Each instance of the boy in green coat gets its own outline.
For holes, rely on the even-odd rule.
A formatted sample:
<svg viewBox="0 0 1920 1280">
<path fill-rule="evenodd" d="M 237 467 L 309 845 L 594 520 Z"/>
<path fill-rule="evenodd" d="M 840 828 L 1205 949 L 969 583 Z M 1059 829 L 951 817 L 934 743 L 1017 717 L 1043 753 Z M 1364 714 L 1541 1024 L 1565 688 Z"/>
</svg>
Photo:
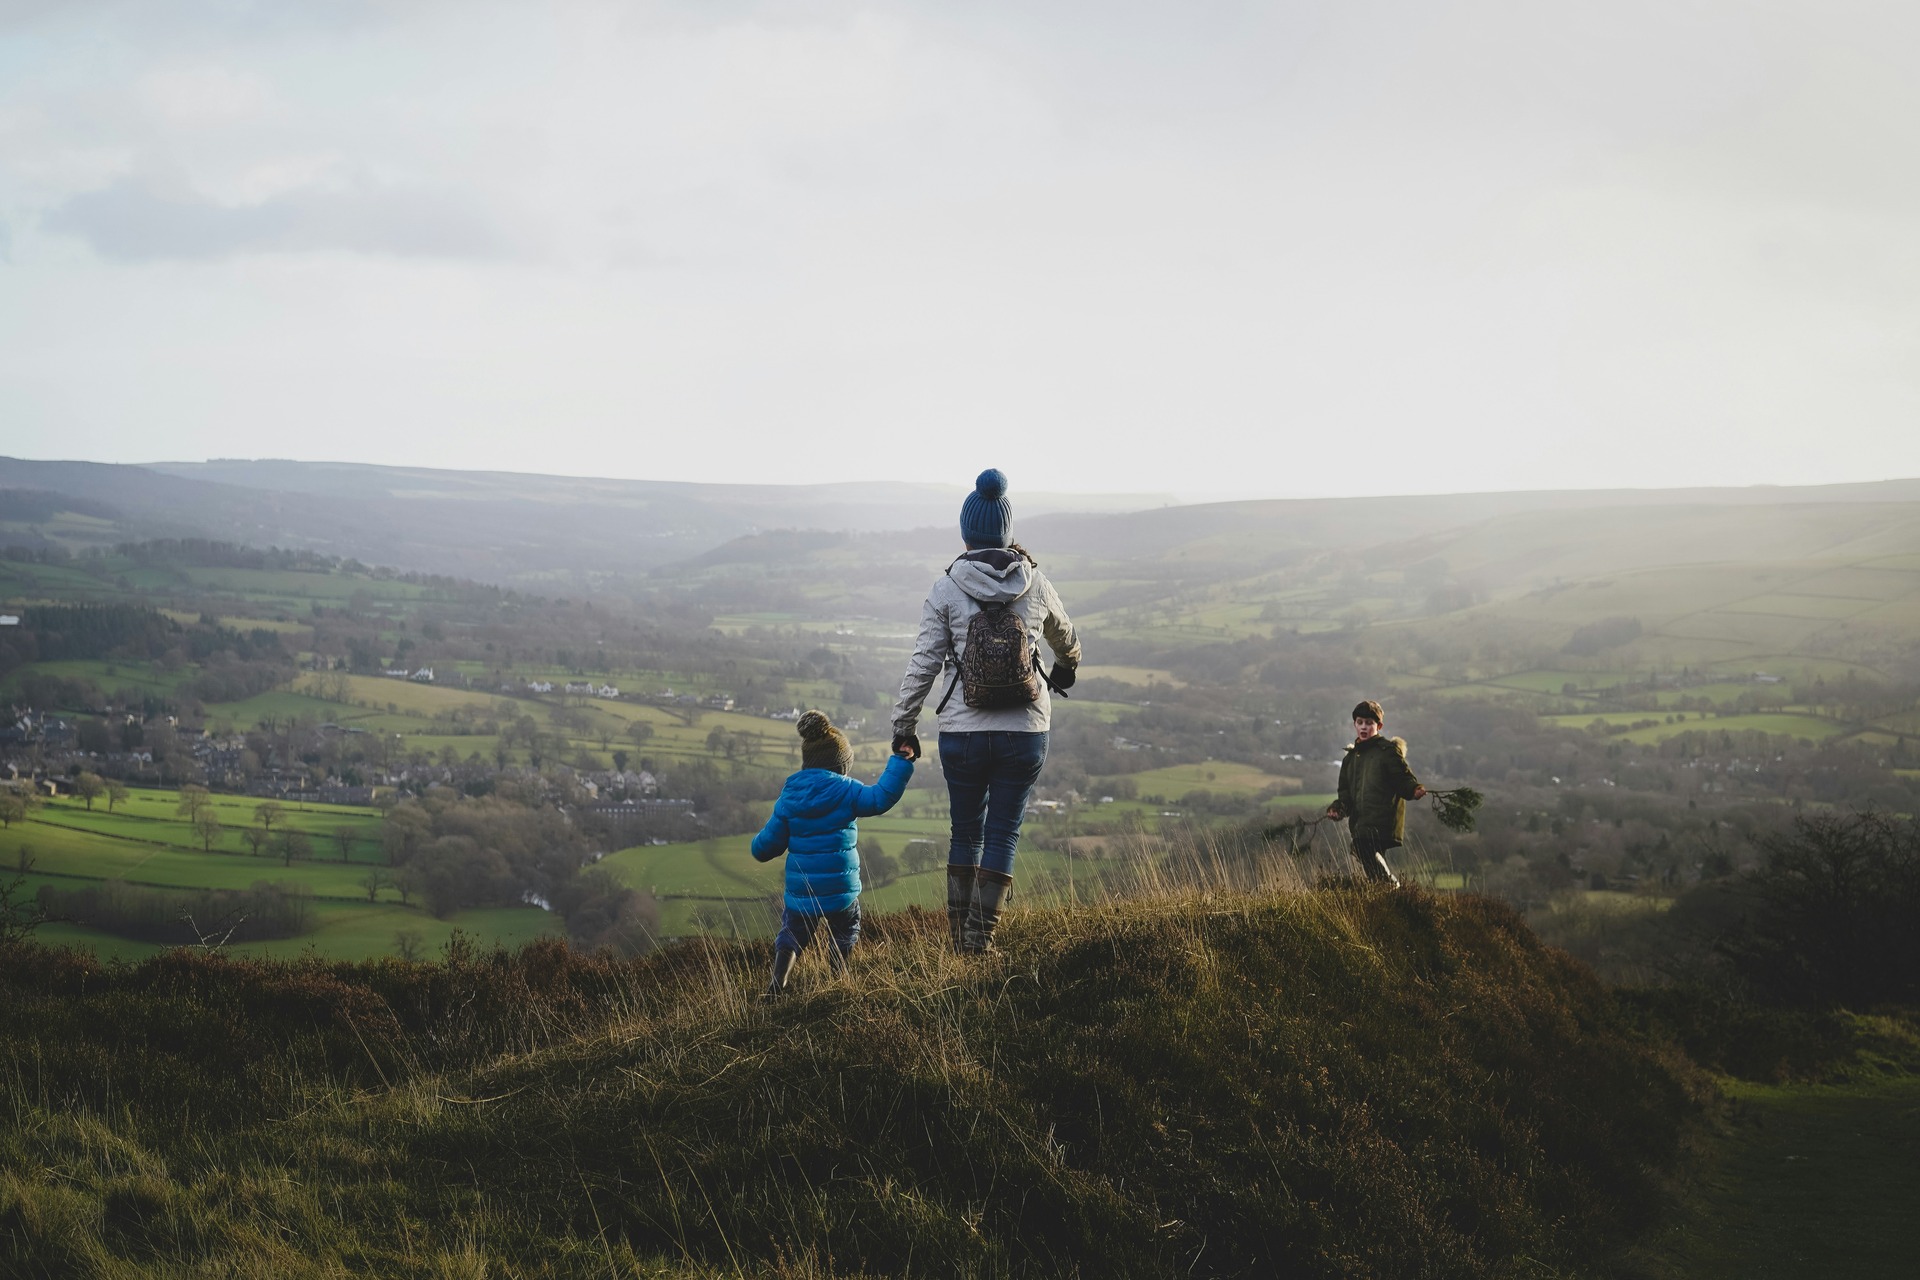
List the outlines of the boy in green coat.
<svg viewBox="0 0 1920 1280">
<path fill-rule="evenodd" d="M 1327 811 L 1327 818 L 1349 820 L 1352 850 L 1370 880 L 1399 885 L 1384 859 L 1385 851 L 1403 845 L 1406 800 L 1422 798 L 1427 793 L 1407 763 L 1404 739 L 1383 737 L 1384 713 L 1379 702 L 1367 699 L 1353 708 L 1354 742 L 1348 746 L 1339 770 L 1336 802 Z"/>
</svg>

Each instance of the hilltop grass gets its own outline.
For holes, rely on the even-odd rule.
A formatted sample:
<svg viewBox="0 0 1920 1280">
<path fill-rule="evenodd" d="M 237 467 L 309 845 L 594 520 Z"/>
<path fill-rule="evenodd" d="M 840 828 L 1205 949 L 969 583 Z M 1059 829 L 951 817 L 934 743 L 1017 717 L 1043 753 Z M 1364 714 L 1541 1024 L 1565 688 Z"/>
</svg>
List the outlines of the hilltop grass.
<svg viewBox="0 0 1920 1280">
<path fill-rule="evenodd" d="M 118 969 L 70 953 L 14 951 L 0 967 L 0 1108 L 0 1269 L 11 1275 L 447 1276 L 768 1275 L 1400 1276 L 1600 1275 L 1654 1218 L 1699 1096 L 1681 1069 L 1630 1035 L 1607 993 L 1577 964 L 1541 945 L 1510 910 L 1489 900 L 1355 891 L 1308 894 L 1286 887 L 1169 893 L 1013 914 L 1001 956 L 965 962 L 944 952 L 944 922 L 922 912 L 879 918 L 849 977 L 831 980 L 810 955 L 788 999 L 759 1002 L 765 945 L 691 944 L 630 964 L 549 945 L 479 957 L 456 945 L 443 965 L 238 962 L 181 953 Z"/>
</svg>

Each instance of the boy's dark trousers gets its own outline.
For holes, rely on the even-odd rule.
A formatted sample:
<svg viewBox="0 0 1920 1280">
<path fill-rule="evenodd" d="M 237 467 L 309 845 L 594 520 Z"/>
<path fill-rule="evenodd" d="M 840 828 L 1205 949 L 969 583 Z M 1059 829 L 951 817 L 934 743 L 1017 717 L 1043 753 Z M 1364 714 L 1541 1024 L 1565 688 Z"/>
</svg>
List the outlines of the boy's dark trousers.
<svg viewBox="0 0 1920 1280">
<path fill-rule="evenodd" d="M 769 988 L 770 994 L 782 991 L 798 953 L 805 949 L 822 924 L 826 925 L 830 939 L 828 954 L 830 968 L 837 974 L 844 971 L 846 959 L 857 943 L 861 925 L 860 904 L 856 901 L 844 909 L 817 914 L 805 914 L 788 907 L 783 910 L 782 927 L 776 939 L 772 981 Z"/>
<path fill-rule="evenodd" d="M 1352 840 L 1352 851 L 1370 881 L 1389 884 L 1397 888 L 1400 883 L 1386 863 L 1384 855 L 1389 846 L 1387 841 L 1378 837 L 1355 836 Z"/>
</svg>

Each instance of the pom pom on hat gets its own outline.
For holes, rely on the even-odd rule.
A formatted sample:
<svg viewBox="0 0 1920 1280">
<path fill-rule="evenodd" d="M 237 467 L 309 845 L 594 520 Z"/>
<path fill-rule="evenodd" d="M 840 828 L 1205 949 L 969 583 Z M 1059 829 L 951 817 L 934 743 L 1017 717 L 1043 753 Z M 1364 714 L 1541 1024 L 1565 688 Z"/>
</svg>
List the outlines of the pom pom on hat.
<svg viewBox="0 0 1920 1280">
<path fill-rule="evenodd" d="M 802 763 L 804 768 L 818 768 L 845 774 L 850 773 L 852 762 L 851 747 L 843 733 L 832 725 L 826 714 L 818 710 L 809 710 L 799 718 L 796 727 L 802 741 Z"/>
<path fill-rule="evenodd" d="M 1008 484 L 1006 475 L 997 468 L 989 468 L 976 477 L 976 490 L 963 501 L 959 524 L 962 538 L 971 548 L 1006 547 L 1010 540 L 1011 506 L 1005 496 Z"/>
</svg>

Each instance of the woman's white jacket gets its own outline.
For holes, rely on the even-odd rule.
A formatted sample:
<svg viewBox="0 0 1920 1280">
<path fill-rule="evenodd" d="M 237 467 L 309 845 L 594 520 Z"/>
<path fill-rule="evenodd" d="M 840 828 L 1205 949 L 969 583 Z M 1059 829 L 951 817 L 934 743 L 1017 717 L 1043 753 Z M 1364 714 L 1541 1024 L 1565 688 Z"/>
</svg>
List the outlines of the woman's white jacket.
<svg viewBox="0 0 1920 1280">
<path fill-rule="evenodd" d="M 1078 667 L 1081 653 L 1075 630 L 1055 589 L 1043 573 L 1018 553 L 992 548 L 963 556 L 935 581 L 926 598 L 916 643 L 891 717 L 895 733 L 912 734 L 930 695 L 936 707 L 956 676 L 970 618 L 980 610 L 981 602 L 1008 602 L 1026 623 L 1030 636 L 1044 640 L 1056 661 Z M 1039 699 L 1030 706 L 981 711 L 965 706 L 964 690 L 956 689 L 938 720 L 942 732 L 1012 731 L 1043 732 L 1050 728 L 1050 692 L 1043 687 Z"/>
</svg>

